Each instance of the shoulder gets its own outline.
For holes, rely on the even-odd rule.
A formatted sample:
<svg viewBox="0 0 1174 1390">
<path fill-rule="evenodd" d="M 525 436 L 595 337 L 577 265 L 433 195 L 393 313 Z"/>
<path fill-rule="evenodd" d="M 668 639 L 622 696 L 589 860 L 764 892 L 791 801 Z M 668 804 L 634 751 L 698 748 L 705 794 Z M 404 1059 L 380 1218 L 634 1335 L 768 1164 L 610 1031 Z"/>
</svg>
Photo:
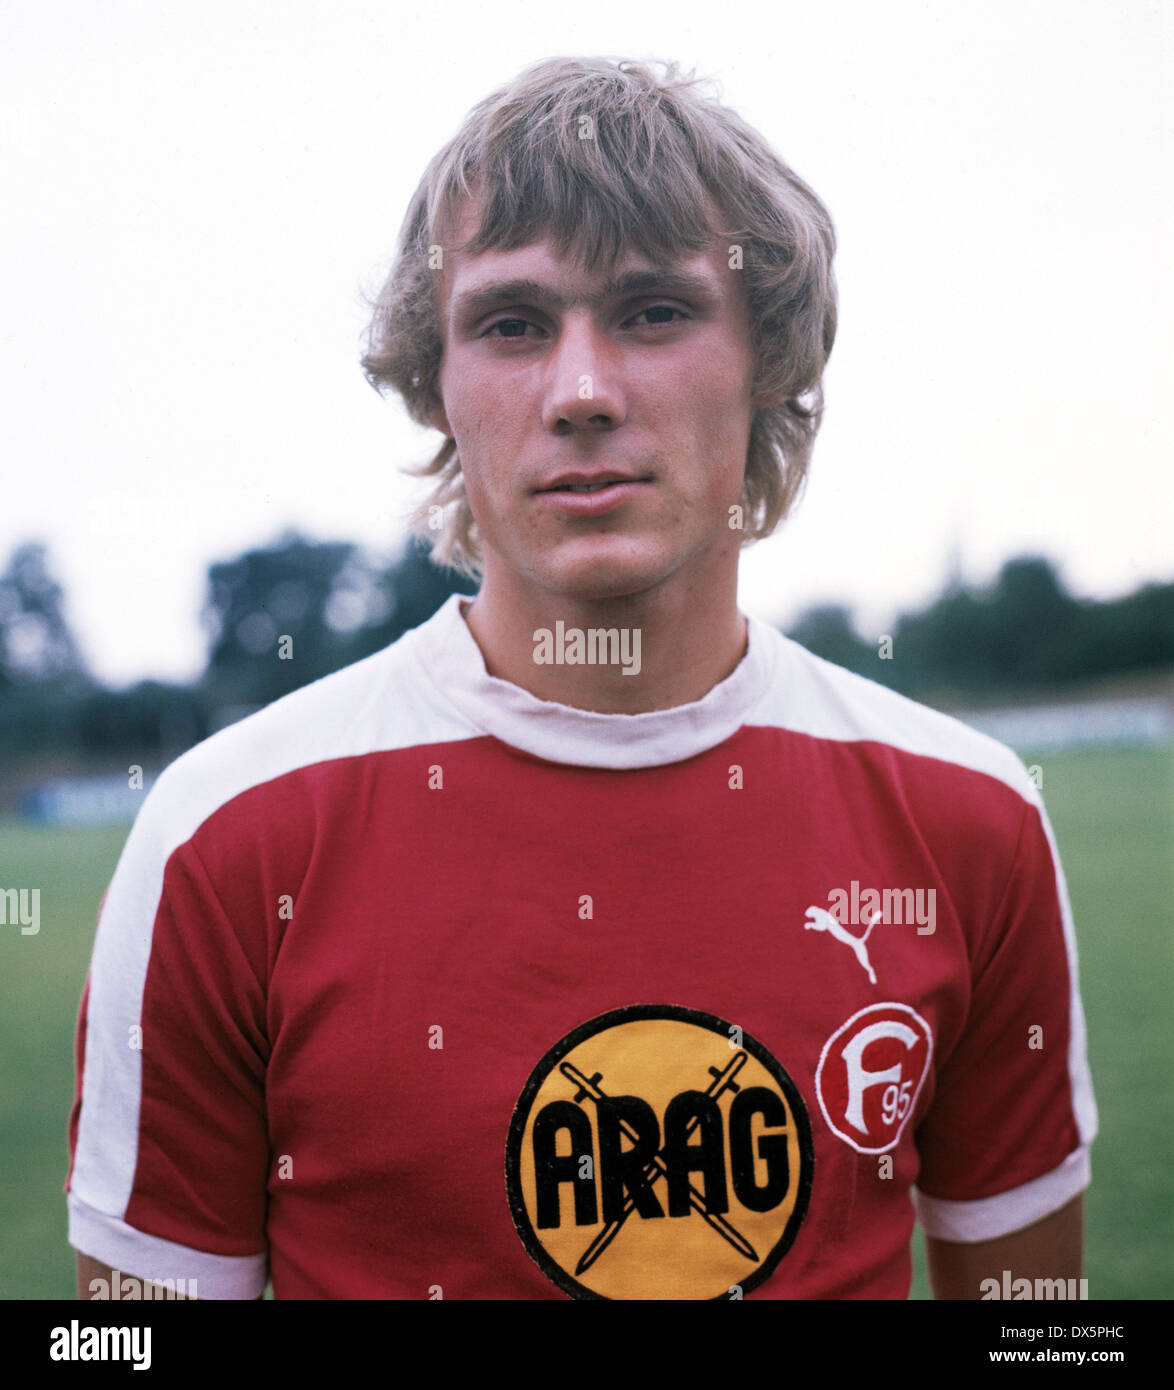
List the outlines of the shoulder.
<svg viewBox="0 0 1174 1390">
<path fill-rule="evenodd" d="M 777 652 L 776 675 L 755 713 L 754 721 L 816 740 L 857 759 L 867 758 L 905 785 L 936 789 L 940 797 L 961 798 L 957 811 L 976 814 L 982 804 L 996 804 L 1002 820 L 1010 810 L 1043 805 L 1037 788 L 1019 756 L 1007 746 L 956 719 L 810 653 L 798 643 L 772 630 Z"/>
<path fill-rule="evenodd" d="M 290 783 L 293 774 L 385 752 L 472 737 L 479 732 L 441 697 L 415 657 L 420 627 L 375 654 L 293 692 L 212 735 L 171 763 L 156 781 L 141 810 L 134 832 L 146 833 L 165 853 L 190 839 L 216 813 L 239 798 Z"/>
</svg>

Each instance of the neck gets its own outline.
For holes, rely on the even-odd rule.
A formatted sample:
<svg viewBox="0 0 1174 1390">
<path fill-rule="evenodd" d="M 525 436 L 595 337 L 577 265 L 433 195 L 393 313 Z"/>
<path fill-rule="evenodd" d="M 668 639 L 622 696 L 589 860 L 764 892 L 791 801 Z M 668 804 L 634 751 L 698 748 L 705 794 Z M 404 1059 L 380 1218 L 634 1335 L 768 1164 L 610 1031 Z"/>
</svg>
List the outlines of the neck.
<svg viewBox="0 0 1174 1390">
<path fill-rule="evenodd" d="M 596 712 L 636 714 L 695 702 L 732 673 L 748 649 L 747 622 L 736 607 L 736 572 L 724 592 L 693 592 L 680 584 L 616 598 L 582 599 L 541 591 L 503 594 L 501 586 L 487 582 L 464 617 L 482 653 L 489 674 L 519 686 L 538 698 Z"/>
</svg>

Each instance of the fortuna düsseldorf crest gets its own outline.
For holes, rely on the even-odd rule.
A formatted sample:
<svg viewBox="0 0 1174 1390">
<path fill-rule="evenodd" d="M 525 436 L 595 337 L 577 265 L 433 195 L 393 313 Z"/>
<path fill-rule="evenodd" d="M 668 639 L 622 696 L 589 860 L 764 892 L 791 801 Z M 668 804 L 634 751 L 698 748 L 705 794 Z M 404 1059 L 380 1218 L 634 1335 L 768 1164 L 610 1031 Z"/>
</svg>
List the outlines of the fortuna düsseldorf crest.
<svg viewBox="0 0 1174 1390">
<path fill-rule="evenodd" d="M 853 1015 L 830 1037 L 823 1049 L 816 1074 L 816 1088 L 820 1106 L 828 1125 L 838 1137 L 862 1154 L 880 1154 L 895 1147 L 914 1109 L 929 1068 L 933 1047 L 932 1031 L 926 1021 L 908 1005 L 892 1002 L 871 1005 Z"/>
</svg>

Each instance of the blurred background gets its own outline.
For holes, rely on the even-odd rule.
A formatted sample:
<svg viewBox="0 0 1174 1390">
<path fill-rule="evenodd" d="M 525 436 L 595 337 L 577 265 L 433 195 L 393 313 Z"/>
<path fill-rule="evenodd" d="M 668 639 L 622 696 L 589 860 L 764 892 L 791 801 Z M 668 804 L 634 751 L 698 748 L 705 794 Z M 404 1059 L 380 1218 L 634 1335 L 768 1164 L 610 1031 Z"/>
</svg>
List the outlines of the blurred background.
<svg viewBox="0 0 1174 1390">
<path fill-rule="evenodd" d="M 361 334 L 421 170 L 475 102 L 531 61 L 558 53 L 674 59 L 720 81 L 723 99 L 756 125 L 829 206 L 839 235 L 840 332 L 826 377 L 827 409 L 804 502 L 777 535 L 745 552 L 739 602 L 819 654 L 964 719 L 1016 747 L 1042 785 L 1072 892 L 1101 1125 L 1088 1204 L 1087 1276 L 1092 1299 L 1174 1295 L 1174 1178 L 1169 1167 L 1174 973 L 1174 560 L 1169 539 L 1174 428 L 1165 405 L 1172 333 L 1171 10 L 1148 0 L 960 4 L 775 3 L 720 12 L 698 3 L 596 4 L 572 11 L 526 2 L 411 12 L 383 3 L 8 3 L 0 55 L 0 135 L 7 206 L 0 233 L 3 497 L 0 519 L 0 889 L 40 889 L 41 931 L 23 935 L 0 893 L 0 1298 L 72 1297 L 63 1194 L 74 1025 L 100 898 L 135 812 L 158 770 L 186 748 L 256 707 L 392 642 L 467 583 L 431 565 L 403 521 L 422 486 L 401 471 L 429 456 L 434 439 L 368 388 L 358 368 Z M 919 1249 L 914 1297 L 927 1293 Z"/>
</svg>

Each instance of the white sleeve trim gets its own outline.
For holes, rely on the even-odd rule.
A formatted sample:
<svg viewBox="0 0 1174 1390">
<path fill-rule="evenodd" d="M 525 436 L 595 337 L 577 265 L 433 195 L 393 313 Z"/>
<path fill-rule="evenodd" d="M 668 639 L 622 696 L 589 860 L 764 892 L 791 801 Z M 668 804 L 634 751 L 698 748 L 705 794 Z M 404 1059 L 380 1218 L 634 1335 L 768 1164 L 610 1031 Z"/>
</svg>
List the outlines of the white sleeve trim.
<svg viewBox="0 0 1174 1390">
<path fill-rule="evenodd" d="M 143 1232 L 118 1219 L 93 1209 L 70 1191 L 67 1198 L 69 1242 L 75 1249 L 121 1273 L 140 1280 L 184 1280 L 183 1288 L 191 1289 L 195 1281 L 195 1296 L 202 1299 L 247 1300 L 261 1297 L 267 1282 L 268 1251 L 241 1257 L 205 1253 Z"/>
<path fill-rule="evenodd" d="M 913 1199 L 918 1219 L 929 1236 L 946 1241 L 973 1243 L 1002 1237 L 1037 1222 L 1060 1208 L 1088 1186 L 1091 1179 L 1089 1148 L 1083 1145 L 1074 1151 L 1054 1170 L 1017 1188 L 986 1198 L 969 1201 L 955 1201 L 932 1198 L 913 1188 Z"/>
</svg>

